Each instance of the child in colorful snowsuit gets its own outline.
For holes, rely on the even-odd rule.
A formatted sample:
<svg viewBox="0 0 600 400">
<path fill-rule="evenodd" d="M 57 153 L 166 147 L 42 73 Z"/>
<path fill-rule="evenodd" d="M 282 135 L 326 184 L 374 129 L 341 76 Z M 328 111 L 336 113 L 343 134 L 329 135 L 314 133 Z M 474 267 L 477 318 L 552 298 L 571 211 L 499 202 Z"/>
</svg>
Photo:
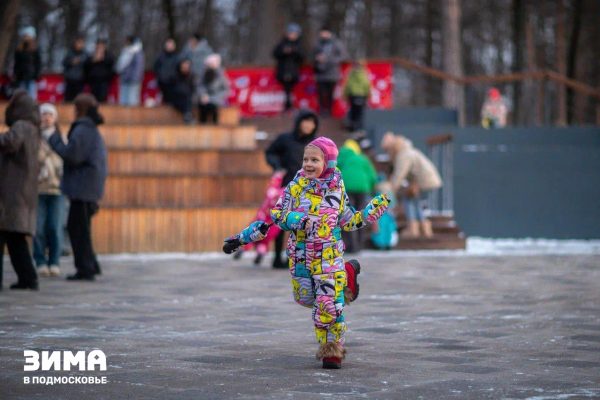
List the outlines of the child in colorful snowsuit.
<svg viewBox="0 0 600 400">
<path fill-rule="evenodd" d="M 386 195 L 376 196 L 363 211 L 356 211 L 349 203 L 340 171 L 336 167 L 338 149 L 331 139 L 320 137 L 311 142 L 305 149 L 303 167 L 285 189 L 283 194 L 271 212 L 272 219 L 281 229 L 291 231 L 287 249 L 291 274 L 294 299 L 300 305 L 311 308 L 317 340 L 320 345 L 316 358 L 323 360 L 323 368 L 340 368 L 345 354 L 344 339 L 346 328 L 343 311 L 346 301 L 352 301 L 357 294 L 356 274 L 360 272 L 360 265 L 356 262 L 343 263 L 344 245 L 341 236 L 341 230 L 351 231 L 361 228 L 377 220 L 388 207 L 389 201 Z"/>
<path fill-rule="evenodd" d="M 270 211 L 275 205 L 284 190 L 281 186 L 283 178 L 285 174 L 283 171 L 278 171 L 274 173 L 269 182 L 263 202 L 257 212 L 256 216 L 256 220 L 261 220 L 268 224 L 272 224 L 273 222 L 270 215 Z M 271 226 L 264 239 L 246 244 L 243 248 L 238 250 L 233 257 L 237 259 L 240 258 L 243 252 L 255 248 L 257 253 L 254 262 L 257 266 L 262 260 L 262 259 L 267 252 L 270 244 L 277 236 L 281 230 L 276 226 Z"/>
</svg>

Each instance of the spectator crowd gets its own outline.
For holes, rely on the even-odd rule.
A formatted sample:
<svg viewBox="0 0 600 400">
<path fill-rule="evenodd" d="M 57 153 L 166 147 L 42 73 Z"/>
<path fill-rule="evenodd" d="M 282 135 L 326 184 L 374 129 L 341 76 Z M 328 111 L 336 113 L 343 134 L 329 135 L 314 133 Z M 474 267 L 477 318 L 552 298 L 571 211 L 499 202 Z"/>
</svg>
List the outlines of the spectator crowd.
<svg viewBox="0 0 600 400">
<path fill-rule="evenodd" d="M 201 34 L 197 33 L 189 37 L 181 50 L 174 38 L 166 38 L 160 53 L 151 65 L 160 94 L 160 101 L 177 109 L 186 123 L 194 123 L 194 111 L 199 123 L 217 123 L 220 109 L 225 105 L 230 91 L 230 84 L 224 71 L 222 58 Z M 64 102 L 72 102 L 78 94 L 88 90 L 101 103 L 107 102 L 112 82 L 118 76 L 118 104 L 125 106 L 140 106 L 141 94 L 146 62 L 143 44 L 139 38 L 133 35 L 128 36 L 120 52 L 115 56 L 104 38 L 98 38 L 92 51 L 87 52 L 85 38 L 82 34 L 73 40 L 62 61 L 64 84 Z M 318 39 L 310 52 L 302 47 L 302 29 L 297 23 L 289 23 L 282 38 L 272 51 L 275 67 L 274 75 L 284 91 L 283 112 L 289 111 L 298 106 L 293 92 L 300 79 L 302 65 L 307 62 L 313 66 L 320 115 L 331 115 L 334 101 L 334 89 L 341 79 L 341 63 L 349 59 L 345 47 L 326 25 L 320 29 Z M 19 32 L 19 43 L 15 52 L 12 78 L 14 86 L 26 90 L 32 99 L 37 100 L 37 85 L 41 72 L 41 58 L 36 39 L 36 30 L 32 27 L 24 27 Z M 366 106 L 370 90 L 368 75 L 364 62 L 357 61 L 343 87 L 343 94 L 350 106 L 347 122 L 348 129 L 352 131 L 361 129 L 363 111 Z"/>
</svg>

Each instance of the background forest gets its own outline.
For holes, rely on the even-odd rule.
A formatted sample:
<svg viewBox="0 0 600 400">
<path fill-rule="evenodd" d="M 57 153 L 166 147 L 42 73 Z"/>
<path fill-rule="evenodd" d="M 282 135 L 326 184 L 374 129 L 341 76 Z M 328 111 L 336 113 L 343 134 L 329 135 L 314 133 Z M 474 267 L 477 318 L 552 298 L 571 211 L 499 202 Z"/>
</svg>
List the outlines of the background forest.
<svg viewBox="0 0 600 400">
<path fill-rule="evenodd" d="M 60 72 L 62 58 L 69 44 L 77 34 L 84 33 L 90 49 L 97 37 L 107 38 L 113 54 L 118 53 L 127 35 L 134 34 L 141 38 L 145 48 L 147 67 L 151 66 L 167 36 L 175 37 L 181 46 L 194 31 L 204 34 L 213 48 L 222 54 L 226 65 L 272 65 L 271 52 L 289 21 L 302 25 L 304 49 L 311 50 L 321 25 L 328 24 L 345 43 L 352 58 L 382 59 L 397 56 L 460 76 L 485 75 L 548 69 L 596 88 L 600 87 L 600 0 L 481 0 L 477 1 L 443 0 L 104 0 L 6 0 L 0 3 L 0 64 L 4 73 L 10 73 L 18 29 L 29 24 L 36 28 L 45 72 Z M 497 85 L 512 103 L 513 124 L 551 123 L 593 123 L 596 117 L 594 110 L 599 102 L 585 95 L 576 94 L 551 82 L 523 81 Z M 452 105 L 441 81 L 426 75 L 396 67 L 395 72 L 395 105 Z M 456 106 L 465 108 L 467 122 L 476 122 L 479 108 L 489 84 L 467 85 Z M 530 109 L 535 102 L 544 104 L 542 116 Z"/>
</svg>

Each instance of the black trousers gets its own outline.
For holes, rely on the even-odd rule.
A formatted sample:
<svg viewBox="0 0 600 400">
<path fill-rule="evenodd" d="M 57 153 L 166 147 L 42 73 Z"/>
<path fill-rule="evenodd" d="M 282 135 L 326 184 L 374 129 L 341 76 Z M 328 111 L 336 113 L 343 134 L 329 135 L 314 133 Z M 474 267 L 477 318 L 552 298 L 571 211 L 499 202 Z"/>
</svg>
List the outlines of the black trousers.
<svg viewBox="0 0 600 400">
<path fill-rule="evenodd" d="M 91 220 L 93 216 L 99 209 L 98 204 L 94 202 L 75 200 L 71 200 L 67 225 L 68 230 L 74 257 L 74 263 L 78 274 L 84 276 L 91 276 L 99 272 L 99 267 L 93 247 L 91 235 Z"/>
<path fill-rule="evenodd" d="M 284 110 L 286 111 L 291 109 L 292 107 L 292 94 L 294 87 L 297 83 L 298 82 L 280 82 L 284 89 L 285 95 L 285 101 Z"/>
<path fill-rule="evenodd" d="M 185 116 L 192 113 L 192 98 L 191 94 L 177 94 L 179 95 L 174 95 L 171 103 L 174 108 L 178 111 Z"/>
<path fill-rule="evenodd" d="M 173 104 L 173 91 L 171 87 L 171 83 L 159 82 L 159 87 L 162 94 L 162 100 L 163 104 L 169 104 L 169 105 Z"/>
<path fill-rule="evenodd" d="M 336 83 L 337 82 L 317 82 L 317 88 L 320 110 L 321 114 L 331 114 L 333 103 L 333 93 Z"/>
<path fill-rule="evenodd" d="M 283 251 L 285 234 L 282 230 L 276 237 L 274 241 L 274 254 L 273 267 L 278 268 L 282 268 L 287 266 L 287 260 L 282 260 L 281 253 Z"/>
<path fill-rule="evenodd" d="M 78 94 L 82 93 L 85 85 L 85 82 L 81 81 L 66 81 L 65 84 L 64 101 L 67 102 L 72 102 Z"/>
<path fill-rule="evenodd" d="M 219 113 L 218 106 L 211 103 L 205 104 L 199 104 L 199 122 L 204 123 L 211 122 L 218 125 Z"/>
<path fill-rule="evenodd" d="M 348 117 L 351 130 L 357 130 L 362 129 L 363 125 L 363 121 L 364 109 L 367 103 L 367 98 L 364 96 L 350 96 L 349 98 L 350 108 Z"/>
<path fill-rule="evenodd" d="M 350 253 L 355 253 L 361 250 L 364 242 L 364 228 L 358 230 L 349 232 L 342 231 L 342 238 L 344 242 L 345 248 L 345 252 Z M 349 199 L 350 204 L 357 210 L 359 210 L 366 206 L 367 200 L 367 195 L 363 193 L 353 193 L 347 192 Z"/>
<path fill-rule="evenodd" d="M 37 282 L 37 274 L 33 262 L 26 234 L 22 233 L 6 231 L 0 231 L 0 288 L 2 284 L 3 267 L 2 269 L 4 247 L 7 246 L 11 262 L 18 278 L 18 282 L 27 285 L 32 284 Z"/>
<path fill-rule="evenodd" d="M 91 92 L 97 100 L 98 102 L 102 103 L 106 102 L 110 85 L 110 81 L 99 81 L 95 82 L 90 83 Z"/>
</svg>

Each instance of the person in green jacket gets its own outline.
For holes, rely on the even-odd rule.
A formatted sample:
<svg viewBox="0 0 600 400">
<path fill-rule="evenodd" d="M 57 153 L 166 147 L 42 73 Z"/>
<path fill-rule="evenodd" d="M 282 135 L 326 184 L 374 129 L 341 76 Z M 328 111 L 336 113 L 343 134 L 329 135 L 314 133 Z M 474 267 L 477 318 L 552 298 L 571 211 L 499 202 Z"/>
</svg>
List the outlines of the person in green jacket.
<svg viewBox="0 0 600 400">
<path fill-rule="evenodd" d="M 348 115 L 348 129 L 351 131 L 355 131 L 363 128 L 363 122 L 364 108 L 366 107 L 371 85 L 368 76 L 368 72 L 363 61 L 358 61 L 353 64 L 353 67 L 349 74 L 348 78 L 344 87 L 344 95 L 347 99 L 350 105 L 350 109 Z"/>
<path fill-rule="evenodd" d="M 377 174 L 375 169 L 369 158 L 361 151 L 370 147 L 370 141 L 365 138 L 357 138 L 353 139 L 348 139 L 341 148 L 338 157 L 338 166 L 341 171 L 346 191 L 349 197 L 350 203 L 355 207 L 363 208 L 366 204 L 372 193 L 377 182 Z M 350 232 L 342 232 L 343 241 L 346 245 L 346 253 L 354 253 L 360 251 L 363 241 L 363 234 L 358 230 Z"/>
</svg>

